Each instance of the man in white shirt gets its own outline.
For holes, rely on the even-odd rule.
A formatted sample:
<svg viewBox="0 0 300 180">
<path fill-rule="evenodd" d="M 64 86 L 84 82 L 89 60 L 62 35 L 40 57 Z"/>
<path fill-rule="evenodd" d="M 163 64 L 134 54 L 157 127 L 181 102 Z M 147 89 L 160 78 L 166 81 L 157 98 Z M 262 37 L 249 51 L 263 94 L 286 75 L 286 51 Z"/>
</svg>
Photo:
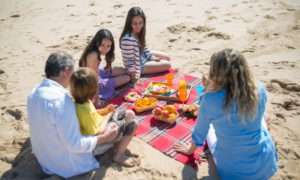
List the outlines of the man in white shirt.
<svg viewBox="0 0 300 180">
<path fill-rule="evenodd" d="M 74 61 L 71 56 L 64 52 L 57 52 L 52 54 L 51 54 L 47 60 L 45 69 L 46 77 L 40 85 L 33 89 L 28 97 L 27 102 L 28 121 L 30 129 L 30 135 L 33 151 L 44 172 L 50 175 L 57 174 L 65 178 L 71 177 L 75 175 L 86 173 L 96 168 L 99 168 L 99 164 L 93 156 L 92 152 L 96 145 L 99 144 L 110 141 L 116 138 L 118 133 L 118 127 L 114 126 L 107 128 L 104 134 L 96 136 L 81 136 L 79 122 L 76 113 L 76 108 L 72 100 L 69 96 L 69 92 L 64 88 L 68 87 L 70 78 L 74 70 Z"/>
</svg>

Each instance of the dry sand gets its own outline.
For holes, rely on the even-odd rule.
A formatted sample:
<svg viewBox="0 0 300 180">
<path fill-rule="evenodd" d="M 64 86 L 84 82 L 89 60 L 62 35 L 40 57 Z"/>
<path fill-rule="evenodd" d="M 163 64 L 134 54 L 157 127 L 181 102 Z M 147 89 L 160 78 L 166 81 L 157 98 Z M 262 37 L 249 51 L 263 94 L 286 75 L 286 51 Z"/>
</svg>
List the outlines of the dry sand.
<svg viewBox="0 0 300 180">
<path fill-rule="evenodd" d="M 128 10 L 134 6 L 140 6 L 144 11 L 147 17 L 147 42 L 150 49 L 163 51 L 171 55 L 172 67 L 185 66 L 185 73 L 199 77 L 208 71 L 210 57 L 215 51 L 227 47 L 234 48 L 244 53 L 257 79 L 264 83 L 269 93 L 267 108 L 270 119 L 267 124 L 278 149 L 278 171 L 272 179 L 300 179 L 300 92 L 300 50 L 300 0 L 253 0 L 249 1 L 231 0 L 200 1 L 186 0 L 152 0 L 136 1 L 132 0 L 122 1 L 77 1 L 47 0 L 43 1 L 35 0 L 0 0 L 0 135 L 0 176 L 4 179 L 63 179 L 58 176 L 47 177 L 41 170 L 32 152 L 29 139 L 29 128 L 27 123 L 26 98 L 30 91 L 44 79 L 44 65 L 49 54 L 58 50 L 63 50 L 71 54 L 77 61 L 86 45 L 100 28 L 108 28 L 113 34 L 117 45 L 115 66 L 122 66 L 121 55 L 118 45 L 118 39 L 122 30 Z M 141 153 L 140 164 L 133 168 L 126 168 L 114 163 L 108 168 L 103 167 L 91 172 L 71 179 L 215 179 L 220 179 L 217 173 L 216 168 L 210 158 L 208 163 L 202 163 L 197 172 L 189 166 L 176 161 L 153 148 L 135 137 L 129 148 Z"/>
</svg>

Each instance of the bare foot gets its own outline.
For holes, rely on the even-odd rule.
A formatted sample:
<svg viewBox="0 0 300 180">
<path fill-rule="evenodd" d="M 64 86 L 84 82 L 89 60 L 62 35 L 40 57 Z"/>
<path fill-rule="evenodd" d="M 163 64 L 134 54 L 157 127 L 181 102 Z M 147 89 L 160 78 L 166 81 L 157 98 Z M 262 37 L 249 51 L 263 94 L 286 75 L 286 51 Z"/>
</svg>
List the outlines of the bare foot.
<svg viewBox="0 0 300 180">
<path fill-rule="evenodd" d="M 191 147 L 191 143 L 184 143 L 178 142 L 173 145 L 174 150 L 180 153 L 187 155 L 190 155 L 194 153 L 192 152 L 190 152 Z"/>
<path fill-rule="evenodd" d="M 139 157 L 139 154 L 132 152 L 130 152 L 132 151 L 127 148 L 125 151 L 125 155 L 127 155 L 133 157 Z"/>
<path fill-rule="evenodd" d="M 124 165 L 124 166 L 133 167 L 134 165 L 130 158 L 124 154 L 120 155 L 116 155 L 114 156 L 113 161 L 118 163 Z"/>
</svg>

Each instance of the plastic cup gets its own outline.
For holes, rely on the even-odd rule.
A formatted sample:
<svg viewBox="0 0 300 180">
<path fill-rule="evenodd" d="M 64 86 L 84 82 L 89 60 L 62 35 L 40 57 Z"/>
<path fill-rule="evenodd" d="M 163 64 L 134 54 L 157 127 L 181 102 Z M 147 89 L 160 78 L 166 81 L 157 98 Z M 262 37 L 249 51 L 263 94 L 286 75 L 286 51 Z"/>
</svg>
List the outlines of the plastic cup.
<svg viewBox="0 0 300 180">
<path fill-rule="evenodd" d="M 179 97 L 182 102 L 186 101 L 187 99 L 187 92 L 189 92 L 185 89 L 180 89 L 179 92 Z"/>
<path fill-rule="evenodd" d="M 201 104 L 202 96 L 204 92 L 204 86 L 196 86 L 196 91 L 198 98 L 199 96 L 198 104 L 200 105 Z"/>
<path fill-rule="evenodd" d="M 180 79 L 173 79 L 172 82 L 172 87 L 176 92 L 179 88 L 180 82 Z"/>
<path fill-rule="evenodd" d="M 196 86 L 196 92 L 198 97 L 201 97 L 204 91 L 204 86 Z"/>
<path fill-rule="evenodd" d="M 174 75 L 172 74 L 167 74 L 166 76 L 167 82 L 171 87 L 172 84 L 172 80 L 174 79 Z"/>
</svg>

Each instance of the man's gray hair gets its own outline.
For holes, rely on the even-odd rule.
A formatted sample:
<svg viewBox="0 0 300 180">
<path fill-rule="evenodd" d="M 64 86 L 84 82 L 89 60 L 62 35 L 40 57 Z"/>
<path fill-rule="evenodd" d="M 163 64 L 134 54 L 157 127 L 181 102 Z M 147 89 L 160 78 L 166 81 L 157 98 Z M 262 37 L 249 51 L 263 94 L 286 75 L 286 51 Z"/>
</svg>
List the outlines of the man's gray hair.
<svg viewBox="0 0 300 180">
<path fill-rule="evenodd" d="M 68 54 L 67 53 L 62 51 L 57 51 L 59 52 L 52 53 L 48 58 L 46 62 L 45 69 L 45 73 L 47 78 L 59 76 L 60 72 L 64 70 L 65 70 L 66 67 L 68 67 L 71 69 L 73 69 L 74 65 L 74 61 L 72 57 Z"/>
</svg>

